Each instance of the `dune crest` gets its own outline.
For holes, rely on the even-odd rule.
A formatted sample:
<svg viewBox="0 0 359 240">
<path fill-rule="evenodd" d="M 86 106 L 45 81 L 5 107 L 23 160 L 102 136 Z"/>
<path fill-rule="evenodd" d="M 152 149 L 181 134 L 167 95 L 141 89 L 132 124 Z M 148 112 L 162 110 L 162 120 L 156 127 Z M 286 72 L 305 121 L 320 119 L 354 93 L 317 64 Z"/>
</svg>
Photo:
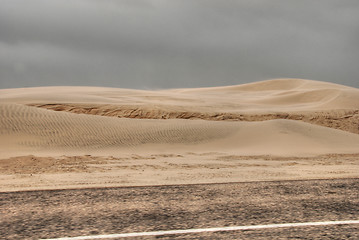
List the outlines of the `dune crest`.
<svg viewBox="0 0 359 240">
<path fill-rule="evenodd" d="M 31 104 L 27 105 L 30 106 L 47 109 L 55 111 L 61 111 L 79 114 L 99 115 L 102 116 L 123 118 L 146 119 L 197 119 L 216 121 L 262 121 L 278 119 L 283 119 L 296 120 L 332 128 L 359 134 L 359 110 L 338 110 L 314 112 L 313 111 L 289 113 L 282 112 L 272 113 L 244 113 L 222 112 L 197 112 L 193 110 L 189 111 L 182 109 L 178 110 L 164 107 L 159 108 L 155 108 L 152 106 L 137 106 L 129 105 L 123 106 L 105 104 L 101 105 L 95 104 L 61 104 Z"/>
</svg>

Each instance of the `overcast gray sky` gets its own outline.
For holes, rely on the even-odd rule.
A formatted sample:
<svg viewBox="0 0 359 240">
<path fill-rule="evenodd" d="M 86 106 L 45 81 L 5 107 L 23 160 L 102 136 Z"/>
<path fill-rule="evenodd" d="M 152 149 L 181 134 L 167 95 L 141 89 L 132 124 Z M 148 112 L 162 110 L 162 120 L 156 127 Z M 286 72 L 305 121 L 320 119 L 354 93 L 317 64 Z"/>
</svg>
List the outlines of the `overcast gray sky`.
<svg viewBox="0 0 359 240">
<path fill-rule="evenodd" d="M 302 78 L 332 82 L 359 87 L 359 0 L 353 0 L 100 0 L 0 0 L 0 88 L 60 85 L 80 85 L 146 89 L 232 85 L 274 78 Z"/>
</svg>

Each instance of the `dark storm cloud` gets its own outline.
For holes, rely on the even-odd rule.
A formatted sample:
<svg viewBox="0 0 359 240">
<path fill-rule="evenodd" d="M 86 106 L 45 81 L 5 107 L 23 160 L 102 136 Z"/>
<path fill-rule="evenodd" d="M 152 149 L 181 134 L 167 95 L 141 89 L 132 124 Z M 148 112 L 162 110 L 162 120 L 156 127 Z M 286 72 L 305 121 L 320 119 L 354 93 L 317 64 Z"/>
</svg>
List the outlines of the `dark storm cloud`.
<svg viewBox="0 0 359 240">
<path fill-rule="evenodd" d="M 359 87 L 359 14 L 359 3 L 355 0 L 319 0 L 315 1 L 303 0 L 236 0 L 117 0 L 0 0 L 0 88 L 48 85 L 93 85 L 136 88 L 155 88 L 212 86 L 236 84 L 279 77 L 303 78 L 327 81 Z"/>
</svg>

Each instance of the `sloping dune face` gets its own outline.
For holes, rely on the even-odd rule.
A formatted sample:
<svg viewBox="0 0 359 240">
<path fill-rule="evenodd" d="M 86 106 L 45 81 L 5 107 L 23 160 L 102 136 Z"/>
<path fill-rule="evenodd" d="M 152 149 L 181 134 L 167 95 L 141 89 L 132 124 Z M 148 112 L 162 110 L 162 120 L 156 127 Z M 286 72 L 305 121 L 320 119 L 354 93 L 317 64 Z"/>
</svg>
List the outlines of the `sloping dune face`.
<svg viewBox="0 0 359 240">
<path fill-rule="evenodd" d="M 118 154 L 122 152 L 143 152 L 200 151 L 227 151 L 242 154 L 272 154 L 277 155 L 304 154 L 345 153 L 356 152 L 359 148 L 359 135 L 300 122 L 288 120 L 275 120 L 260 122 L 226 122 L 195 120 L 156 120 L 124 119 L 49 111 L 15 104 L 0 104 L 0 112 L 3 117 L 1 121 L 1 133 L 4 156 L 11 148 L 16 154 L 24 150 L 29 154 L 34 154 L 51 152 L 71 154 L 102 154 L 111 153 Z"/>
<path fill-rule="evenodd" d="M 81 87 L 52 87 L 21 89 L 10 89 L 0 90 L 0 153 L 2 157 L 18 156 L 27 154 L 42 155 L 68 155 L 91 154 L 106 156 L 142 152 L 150 153 L 167 152 L 227 152 L 244 155 L 306 155 L 336 153 L 359 153 L 359 147 L 359 98 L 359 89 L 321 82 L 297 79 L 280 79 L 236 86 L 194 89 L 180 89 L 148 91 L 107 88 Z"/>
<path fill-rule="evenodd" d="M 136 147 L 154 144 L 158 150 L 164 149 L 162 145 L 167 145 L 175 147 L 182 144 L 189 147 L 193 144 L 198 144 L 225 137 L 231 134 L 231 127 L 226 124 L 216 124 L 210 121 L 192 121 L 188 122 L 184 120 L 152 120 L 124 119 L 87 115 L 73 114 L 65 112 L 56 112 L 14 104 L 0 104 L 0 112 L 3 117 L 1 120 L 1 133 L 3 144 L 7 144 L 6 138 L 13 136 L 25 136 L 14 139 L 9 145 L 16 144 L 15 149 L 21 149 L 22 147 L 31 148 L 35 150 L 45 151 L 51 149 L 61 152 L 88 153 L 93 153 L 97 151 L 107 150 L 132 151 Z"/>
<path fill-rule="evenodd" d="M 187 90 L 182 91 L 194 93 L 199 92 L 203 94 L 220 95 L 227 95 L 228 101 L 232 97 L 237 97 L 237 103 L 239 108 L 231 110 L 238 111 L 242 110 L 255 111 L 291 111 L 289 112 L 313 110 L 319 111 L 337 109 L 358 109 L 359 105 L 359 91 L 358 89 L 336 84 L 323 82 L 299 79 L 278 79 L 235 86 L 222 87 Z"/>
</svg>

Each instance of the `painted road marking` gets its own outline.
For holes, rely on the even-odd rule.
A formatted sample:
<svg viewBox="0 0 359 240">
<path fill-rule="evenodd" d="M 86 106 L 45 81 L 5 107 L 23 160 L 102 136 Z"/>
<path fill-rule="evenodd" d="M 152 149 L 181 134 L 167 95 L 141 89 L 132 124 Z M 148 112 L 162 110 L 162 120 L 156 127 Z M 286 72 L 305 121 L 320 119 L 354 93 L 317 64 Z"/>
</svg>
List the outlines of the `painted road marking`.
<svg viewBox="0 0 359 240">
<path fill-rule="evenodd" d="M 120 238 L 131 237 L 152 236 L 169 235 L 194 233 L 226 231 L 245 230 L 265 229 L 272 228 L 277 228 L 300 227 L 316 226 L 329 225 L 336 225 L 355 224 L 359 224 L 359 220 L 349 220 L 345 221 L 332 221 L 316 222 L 294 223 L 273 224 L 263 225 L 236 226 L 228 227 L 209 228 L 195 229 L 174 230 L 160 231 L 147 232 L 127 233 L 120 234 L 98 235 L 87 236 L 69 237 L 49 239 L 43 239 L 46 240 L 78 240 L 97 239 Z"/>
</svg>

